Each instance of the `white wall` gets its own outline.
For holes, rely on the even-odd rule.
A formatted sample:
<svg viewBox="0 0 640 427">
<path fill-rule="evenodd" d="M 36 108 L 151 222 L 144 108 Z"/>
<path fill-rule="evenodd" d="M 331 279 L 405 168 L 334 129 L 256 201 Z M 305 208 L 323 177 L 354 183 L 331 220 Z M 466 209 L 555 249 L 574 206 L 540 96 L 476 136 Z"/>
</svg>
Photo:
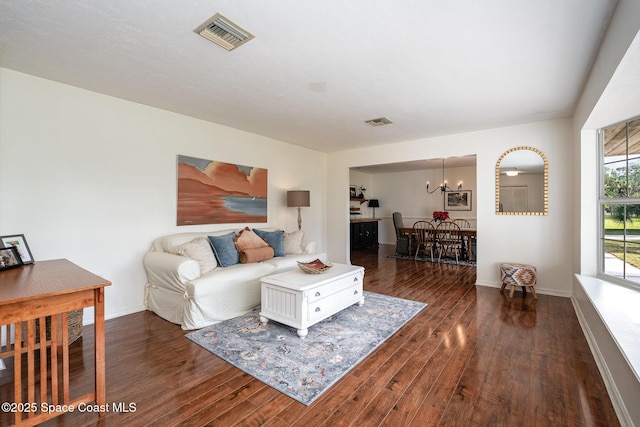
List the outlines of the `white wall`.
<svg viewBox="0 0 640 427">
<path fill-rule="evenodd" d="M 113 285 L 106 290 L 106 316 L 110 318 L 144 309 L 143 295 L 146 276 L 141 260 L 154 238 L 170 233 L 270 225 L 291 231 L 297 228 L 297 209 L 286 207 L 286 189 L 306 189 L 311 191 L 311 207 L 302 209 L 303 224 L 307 237 L 317 240 L 323 250 L 325 237 L 325 178 L 326 158 L 324 154 L 226 127 L 0 68 L 0 235 L 24 234 L 36 260 L 65 258 L 111 281 Z M 233 224 L 176 227 L 176 158 L 178 154 L 269 169 L 268 224 Z M 85 315 L 85 322 L 89 321 L 93 313 L 89 310 Z"/>
<path fill-rule="evenodd" d="M 596 129 L 640 114 L 640 88 L 637 71 L 622 76 L 623 82 L 617 81 L 621 65 L 626 54 L 638 61 L 638 48 L 629 50 L 634 39 L 640 37 L 640 3 L 636 0 L 620 0 L 617 6 L 584 90 L 574 112 L 573 123 L 573 156 L 581 161 L 574 165 L 573 177 L 575 182 L 573 223 L 574 233 L 573 259 L 574 272 L 593 277 L 597 272 L 597 255 L 599 242 L 597 232 L 599 228 L 597 213 L 597 148 Z M 613 403 L 622 425 L 640 425 L 640 408 L 637 403 L 640 395 L 640 383 L 637 372 L 632 369 L 627 360 L 637 356 L 639 349 L 630 349 L 635 353 L 626 355 L 620 347 L 615 333 L 629 334 L 629 329 L 617 331 L 603 321 L 601 310 L 609 308 L 621 320 L 626 316 L 631 326 L 638 308 L 627 314 L 618 308 L 625 306 L 600 297 L 596 294 L 587 292 L 577 277 L 574 281 L 572 301 Z M 615 81 L 614 90 L 609 89 L 613 76 Z"/>
<path fill-rule="evenodd" d="M 328 155 L 327 204 L 333 208 L 327 211 L 327 225 L 331 235 L 327 242 L 329 257 L 335 261 L 349 260 L 348 209 L 346 191 L 349 181 L 349 167 L 476 154 L 477 180 L 473 201 L 476 208 L 478 234 L 477 251 L 478 255 L 477 284 L 499 287 L 499 264 L 503 262 L 523 262 L 535 265 L 538 269 L 538 289 L 543 293 L 570 297 L 572 286 L 572 231 L 571 227 L 572 201 L 572 188 L 571 173 L 573 159 L 571 155 L 571 122 L 568 118 L 468 133 L 335 153 Z M 545 216 L 508 216 L 495 214 L 495 166 L 500 156 L 509 149 L 521 145 L 531 146 L 540 149 L 546 156 L 549 163 L 549 214 Z M 419 212 L 420 199 L 417 199 L 415 211 Z"/>
</svg>

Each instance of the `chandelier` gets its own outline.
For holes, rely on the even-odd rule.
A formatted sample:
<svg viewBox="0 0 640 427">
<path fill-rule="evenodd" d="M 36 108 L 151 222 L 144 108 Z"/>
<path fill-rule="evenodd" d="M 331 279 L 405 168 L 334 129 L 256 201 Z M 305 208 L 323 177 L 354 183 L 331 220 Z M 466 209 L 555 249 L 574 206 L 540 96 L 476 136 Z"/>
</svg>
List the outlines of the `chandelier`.
<svg viewBox="0 0 640 427">
<path fill-rule="evenodd" d="M 438 190 L 438 189 L 443 193 L 446 191 L 455 191 L 455 190 L 448 186 L 447 181 L 444 179 L 445 175 L 445 161 L 443 157 L 442 162 L 442 180 L 441 184 L 437 187 L 430 191 L 429 189 L 429 185 L 430 185 L 429 181 L 426 182 L 426 190 L 428 194 L 432 194 Z M 462 181 L 460 181 L 457 186 L 457 191 L 460 191 L 462 188 Z"/>
</svg>

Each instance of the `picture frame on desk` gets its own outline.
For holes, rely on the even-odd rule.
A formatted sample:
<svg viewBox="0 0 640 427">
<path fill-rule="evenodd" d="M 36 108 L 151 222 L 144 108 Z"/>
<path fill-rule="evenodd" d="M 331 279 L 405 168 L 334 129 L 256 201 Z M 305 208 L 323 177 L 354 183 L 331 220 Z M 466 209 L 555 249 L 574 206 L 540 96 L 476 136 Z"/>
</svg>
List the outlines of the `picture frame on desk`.
<svg viewBox="0 0 640 427">
<path fill-rule="evenodd" d="M 4 248 L 15 247 L 21 259 L 23 264 L 30 264 L 34 262 L 34 260 L 26 240 L 24 234 L 19 234 L 17 235 L 10 235 L 0 236 L 0 248 Z"/>
<path fill-rule="evenodd" d="M 468 211 L 472 210 L 472 190 L 460 190 L 458 191 L 445 191 L 445 211 Z"/>
<path fill-rule="evenodd" d="M 4 270 L 12 268 L 19 267 L 23 265 L 20 255 L 16 247 L 10 246 L 12 247 L 0 248 L 0 270 Z"/>
</svg>

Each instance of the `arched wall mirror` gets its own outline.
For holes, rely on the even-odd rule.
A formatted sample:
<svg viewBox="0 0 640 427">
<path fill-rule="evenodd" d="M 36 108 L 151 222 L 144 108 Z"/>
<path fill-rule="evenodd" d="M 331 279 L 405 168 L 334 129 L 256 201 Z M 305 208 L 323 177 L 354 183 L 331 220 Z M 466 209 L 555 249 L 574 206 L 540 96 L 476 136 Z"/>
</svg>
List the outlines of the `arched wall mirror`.
<svg viewBox="0 0 640 427">
<path fill-rule="evenodd" d="M 545 155 L 538 149 L 526 146 L 521 146 L 510 149 L 501 155 L 496 164 L 495 174 L 496 184 L 496 215 L 548 215 L 548 163 Z"/>
</svg>

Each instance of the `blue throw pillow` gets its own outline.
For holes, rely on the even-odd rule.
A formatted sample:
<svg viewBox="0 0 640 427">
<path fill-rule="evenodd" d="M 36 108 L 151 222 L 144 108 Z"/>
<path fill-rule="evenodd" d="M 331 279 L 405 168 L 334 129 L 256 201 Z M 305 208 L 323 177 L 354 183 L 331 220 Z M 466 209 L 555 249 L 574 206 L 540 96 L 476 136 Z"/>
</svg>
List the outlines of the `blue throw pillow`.
<svg viewBox="0 0 640 427">
<path fill-rule="evenodd" d="M 274 257 L 281 257 L 285 256 L 284 245 L 284 234 L 285 234 L 283 230 L 271 231 L 267 231 L 256 229 L 252 230 L 260 237 L 265 240 L 268 244 L 272 246 L 274 251 Z"/>
<path fill-rule="evenodd" d="M 239 254 L 235 246 L 233 239 L 236 233 L 232 232 L 228 234 L 220 236 L 208 236 L 208 238 L 211 243 L 215 255 L 220 266 L 225 267 L 239 263 Z"/>
</svg>

